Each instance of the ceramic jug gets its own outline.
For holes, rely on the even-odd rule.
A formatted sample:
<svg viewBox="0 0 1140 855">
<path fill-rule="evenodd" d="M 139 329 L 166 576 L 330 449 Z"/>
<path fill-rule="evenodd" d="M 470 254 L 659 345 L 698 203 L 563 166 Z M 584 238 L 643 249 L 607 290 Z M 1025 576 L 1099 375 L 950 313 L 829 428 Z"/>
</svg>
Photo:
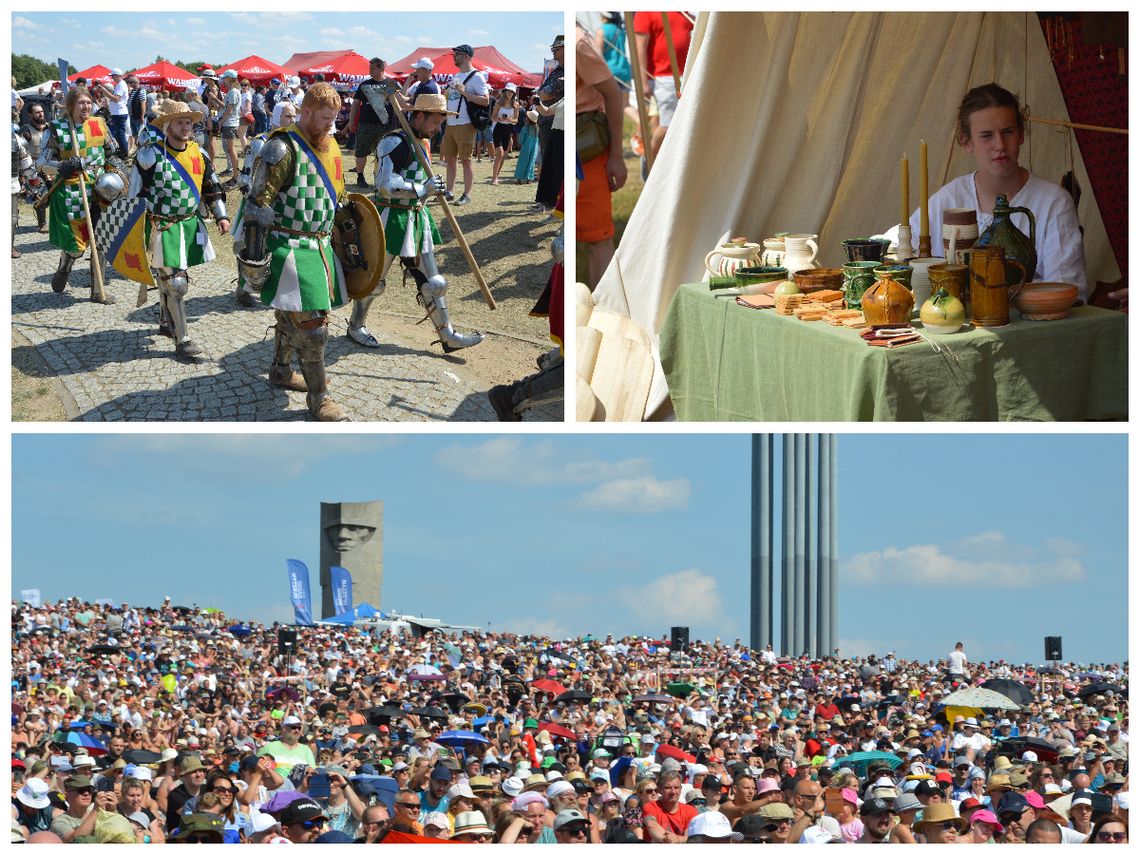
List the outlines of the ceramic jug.
<svg viewBox="0 0 1140 855">
<path fill-rule="evenodd" d="M 877 281 L 862 296 L 862 308 L 866 322 L 871 326 L 908 323 L 914 306 L 914 297 L 910 290 L 893 278 L 892 271 L 877 273 Z"/>
<path fill-rule="evenodd" d="M 1017 296 L 1027 279 L 1027 270 L 1019 261 L 1006 259 L 1005 248 L 998 246 L 980 247 L 976 245 L 968 252 L 969 284 L 972 323 L 979 327 L 998 327 L 1010 324 L 1009 310 L 1012 299 Z M 1008 271 L 1010 267 L 1019 269 L 1021 281 L 1011 286 L 1008 281 Z"/>
<path fill-rule="evenodd" d="M 936 257 L 928 257 L 924 258 L 912 258 L 908 262 L 913 271 L 911 282 L 911 290 L 915 297 L 916 305 L 920 307 L 932 296 L 933 290 L 928 270 L 931 266 L 944 263 L 944 259 Z"/>
<path fill-rule="evenodd" d="M 863 295 L 875 281 L 874 269 L 880 266 L 878 261 L 857 261 L 844 264 L 842 268 L 843 274 L 843 289 L 846 307 L 856 309 L 861 308 Z"/>
<path fill-rule="evenodd" d="M 761 260 L 761 246 L 756 243 L 750 242 L 743 238 L 735 238 L 729 242 L 722 244 L 711 251 L 706 255 L 704 263 L 707 270 L 714 276 L 721 276 L 730 277 L 735 275 L 735 271 L 741 267 L 755 267 L 764 266 Z"/>
<path fill-rule="evenodd" d="M 763 240 L 763 247 L 764 247 L 761 258 L 764 265 L 772 267 L 782 267 L 785 251 L 785 246 L 783 233 Z"/>
<path fill-rule="evenodd" d="M 1035 274 L 1037 262 L 1037 254 L 1035 246 L 1035 236 L 1036 224 L 1034 215 L 1028 208 L 1009 205 L 1006 196 L 998 195 L 995 202 L 993 222 L 978 238 L 973 246 L 978 247 L 999 246 L 1004 248 L 1006 261 L 1017 262 L 1027 274 L 1026 282 L 1031 281 Z M 1012 223 L 1013 213 L 1023 213 L 1028 219 L 1031 233 L 1027 236 Z"/>
<path fill-rule="evenodd" d="M 793 275 L 797 271 L 816 268 L 815 260 L 818 254 L 818 247 L 815 240 L 818 236 L 811 234 L 790 234 L 784 237 L 785 253 L 782 266 L 789 270 Z"/>
</svg>

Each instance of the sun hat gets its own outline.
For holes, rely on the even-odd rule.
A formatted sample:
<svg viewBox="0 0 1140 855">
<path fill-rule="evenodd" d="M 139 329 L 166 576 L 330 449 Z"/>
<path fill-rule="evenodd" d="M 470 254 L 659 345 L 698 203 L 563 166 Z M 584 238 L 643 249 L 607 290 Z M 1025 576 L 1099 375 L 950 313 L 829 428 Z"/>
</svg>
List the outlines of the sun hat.
<svg viewBox="0 0 1140 855">
<path fill-rule="evenodd" d="M 457 111 L 447 111 L 447 99 L 443 94 L 424 93 L 417 96 L 416 100 L 412 108 L 412 112 L 420 112 L 451 115 L 457 115 Z"/>
<path fill-rule="evenodd" d="M 421 68 L 429 70 L 434 69 L 434 64 L 428 57 L 422 57 L 412 64 L 412 68 Z"/>
<path fill-rule="evenodd" d="M 30 808 L 38 810 L 46 808 L 51 804 L 48 785 L 40 778 L 29 778 L 19 790 L 16 795 L 17 800 L 22 804 Z"/>
<path fill-rule="evenodd" d="M 514 798 L 523 792 L 524 780 L 516 776 L 512 776 L 505 779 L 500 785 L 505 794 Z"/>
<path fill-rule="evenodd" d="M 970 823 L 979 822 L 992 826 L 997 834 L 1004 834 L 1004 827 L 1000 822 L 993 812 L 987 809 L 982 809 L 974 812 L 969 821 Z"/>
<path fill-rule="evenodd" d="M 968 825 L 967 821 L 955 814 L 953 805 L 948 803 L 937 803 L 925 806 L 921 820 L 915 823 L 915 829 L 921 831 L 927 825 L 939 824 L 948 822 L 953 824 L 959 832 L 964 831 Z"/>
<path fill-rule="evenodd" d="M 686 831 L 687 838 L 692 838 L 698 836 L 721 840 L 728 839 L 735 841 L 743 840 L 743 833 L 733 831 L 729 819 L 723 814 L 718 811 L 707 811 L 696 816 L 689 822 Z"/>
<path fill-rule="evenodd" d="M 426 828 L 430 825 L 442 829 L 450 829 L 449 817 L 444 813 L 437 811 L 433 811 L 426 814 L 422 823 L 423 827 Z"/>
<path fill-rule="evenodd" d="M 551 799 L 555 798 L 561 795 L 573 794 L 575 791 L 573 783 L 563 780 L 558 780 L 550 784 L 546 792 L 546 796 Z"/>
<path fill-rule="evenodd" d="M 481 811 L 462 811 L 455 818 L 454 836 L 469 834 L 481 834 L 492 835 L 492 831 L 487 825 L 486 819 Z"/>
<path fill-rule="evenodd" d="M 921 801 L 912 793 L 901 793 L 895 801 L 893 807 L 895 813 L 900 813 L 909 810 L 921 809 L 923 807 Z"/>
<path fill-rule="evenodd" d="M 556 832 L 570 825 L 588 825 L 589 821 L 588 817 L 580 811 L 576 809 L 561 810 L 554 819 L 553 828 Z"/>
</svg>

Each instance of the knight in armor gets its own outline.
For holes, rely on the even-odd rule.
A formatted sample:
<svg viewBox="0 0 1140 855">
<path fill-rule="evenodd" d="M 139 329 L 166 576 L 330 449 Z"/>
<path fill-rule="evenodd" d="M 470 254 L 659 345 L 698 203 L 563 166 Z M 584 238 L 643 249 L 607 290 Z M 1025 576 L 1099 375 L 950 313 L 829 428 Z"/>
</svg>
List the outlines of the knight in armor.
<svg viewBox="0 0 1140 855">
<path fill-rule="evenodd" d="M 421 145 L 419 139 L 432 139 L 448 114 L 445 96 L 435 94 L 420 94 L 414 103 L 409 122 L 416 139 L 411 138 L 401 129 L 385 135 L 377 146 L 376 206 L 380 213 L 386 239 L 386 256 L 384 269 L 378 284 L 370 296 L 354 302 L 348 328 L 349 338 L 366 347 L 378 347 L 379 343 L 365 325 L 368 310 L 375 299 L 386 288 L 386 278 L 394 259 L 398 258 L 417 286 L 417 299 L 433 323 L 443 349 L 447 353 L 476 345 L 483 340 L 482 332 L 460 333 L 452 326 L 446 302 L 447 282 L 439 272 L 435 256 L 435 247 L 442 240 L 427 204 L 432 195 L 443 194 L 446 186 L 440 177 L 431 177 L 416 155 L 415 146 Z"/>
<path fill-rule="evenodd" d="M 340 106 L 339 94 L 329 84 L 317 83 L 307 91 L 302 102 L 298 123 L 272 131 L 256 158 L 242 217 L 240 239 L 236 243 L 239 272 L 252 289 L 260 292 L 262 302 L 276 309 L 274 357 L 269 377 L 274 386 L 307 393 L 308 411 L 319 421 L 347 421 L 347 414 L 329 395 L 324 360 L 328 334 L 328 313 L 349 301 L 344 273 L 332 247 L 331 237 L 337 207 L 346 200 L 341 149 L 330 134 Z M 294 354 L 299 357 L 301 375 L 291 369 Z"/>
<path fill-rule="evenodd" d="M 28 153 L 25 141 L 22 136 L 13 130 L 12 135 L 12 234 L 13 242 L 11 258 L 18 258 L 22 254 L 16 249 L 14 244 L 18 222 L 19 202 L 24 190 L 25 182 L 36 175 L 34 162 Z"/>
<path fill-rule="evenodd" d="M 253 167 L 270 132 L 267 131 L 254 137 L 249 143 L 245 151 L 242 170 L 238 178 L 240 192 L 242 196 L 233 225 L 234 247 L 235 253 L 240 253 L 242 236 L 245 231 L 240 228 L 253 174 Z M 239 271 L 235 297 L 239 305 L 249 308 L 258 305 L 258 301 Z M 296 107 L 290 102 L 284 105 L 281 114 L 281 126 L 288 127 L 296 121 Z"/>
<path fill-rule="evenodd" d="M 183 102 L 168 101 L 163 103 L 150 123 L 162 135 L 153 135 L 137 150 L 130 190 L 132 198 L 146 198 L 147 214 L 144 236 L 150 266 L 156 275 L 160 297 L 160 334 L 170 335 L 175 341 L 177 356 L 191 358 L 202 354 L 202 348 L 190 339 L 184 304 L 189 285 L 188 268 L 211 261 L 216 257 L 204 223 L 205 215 L 212 215 L 221 234 L 228 233 L 230 225 L 225 206 L 225 195 L 210 159 L 193 138 L 193 125 L 203 117 Z"/>
<path fill-rule="evenodd" d="M 94 286 L 95 249 L 89 227 L 93 229 L 101 210 L 100 203 L 108 204 L 126 190 L 121 167 L 111 158 L 119 152 L 103 118 L 93 115 L 93 99 L 85 87 L 76 85 L 69 89 L 65 98 L 63 116 L 48 123 L 37 164 L 45 174 L 62 178 L 64 183 L 54 191 L 49 204 L 49 242 L 61 250 L 58 267 L 51 281 L 53 292 L 62 293 L 75 260 L 82 257 L 90 242 L 92 246 L 92 286 Z M 81 171 L 84 179 L 92 223 L 88 224 L 85 216 L 80 178 Z M 114 304 L 115 298 L 106 292 L 102 302 Z M 92 301 L 99 301 L 97 289 L 92 287 Z M 105 263 L 100 269 L 107 270 Z"/>
<path fill-rule="evenodd" d="M 48 124 L 43 104 L 34 102 L 27 110 L 28 121 L 20 128 L 20 135 L 24 139 L 28 155 L 35 161 L 39 158 Z M 45 193 L 50 184 L 45 175 L 37 170 L 35 176 L 25 179 L 25 198 L 33 203 Z M 38 232 L 48 234 L 47 216 L 48 214 L 47 205 L 35 207 Z"/>
</svg>

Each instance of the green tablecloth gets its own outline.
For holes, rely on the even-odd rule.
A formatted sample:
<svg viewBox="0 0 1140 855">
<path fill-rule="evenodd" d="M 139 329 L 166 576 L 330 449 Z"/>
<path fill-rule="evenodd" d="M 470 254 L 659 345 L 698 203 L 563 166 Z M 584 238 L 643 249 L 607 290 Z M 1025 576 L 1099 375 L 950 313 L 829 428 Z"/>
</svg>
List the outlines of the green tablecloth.
<svg viewBox="0 0 1140 855">
<path fill-rule="evenodd" d="M 949 336 L 931 337 L 946 349 L 939 353 L 925 342 L 890 350 L 868 346 L 853 330 L 776 315 L 774 310 L 756 310 L 737 305 L 733 297 L 715 297 L 704 284 L 685 284 L 675 294 L 660 336 L 660 356 L 676 415 L 680 420 L 823 421 L 884 420 L 1092 420 L 1127 419 L 1127 315 L 1090 307 L 1080 307 L 1062 321 L 1026 322 L 1013 310 L 1013 324 L 1000 329 L 972 329 Z"/>
</svg>

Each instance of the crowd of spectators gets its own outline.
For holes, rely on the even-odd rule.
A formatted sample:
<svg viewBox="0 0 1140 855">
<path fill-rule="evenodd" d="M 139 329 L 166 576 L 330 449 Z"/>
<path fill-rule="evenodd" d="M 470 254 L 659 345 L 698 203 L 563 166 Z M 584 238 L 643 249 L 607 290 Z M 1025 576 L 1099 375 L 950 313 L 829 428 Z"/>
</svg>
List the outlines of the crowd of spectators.
<svg viewBox="0 0 1140 855">
<path fill-rule="evenodd" d="M 370 625 L 299 628 L 296 648 L 281 647 L 277 627 L 237 621 L 218 610 L 164 604 L 154 608 L 69 601 L 12 607 L 12 840 L 19 842 L 416 842 L 426 838 L 523 843 L 683 842 L 850 843 L 1126 842 L 1129 804 L 1127 666 L 976 664 L 961 656 L 926 663 L 886 656 L 791 658 L 715 640 L 673 649 L 667 640 L 642 637 L 555 639 L 501 632 L 412 635 Z M 941 698 L 984 682 L 1019 702 L 999 711 L 946 708 Z"/>
</svg>

